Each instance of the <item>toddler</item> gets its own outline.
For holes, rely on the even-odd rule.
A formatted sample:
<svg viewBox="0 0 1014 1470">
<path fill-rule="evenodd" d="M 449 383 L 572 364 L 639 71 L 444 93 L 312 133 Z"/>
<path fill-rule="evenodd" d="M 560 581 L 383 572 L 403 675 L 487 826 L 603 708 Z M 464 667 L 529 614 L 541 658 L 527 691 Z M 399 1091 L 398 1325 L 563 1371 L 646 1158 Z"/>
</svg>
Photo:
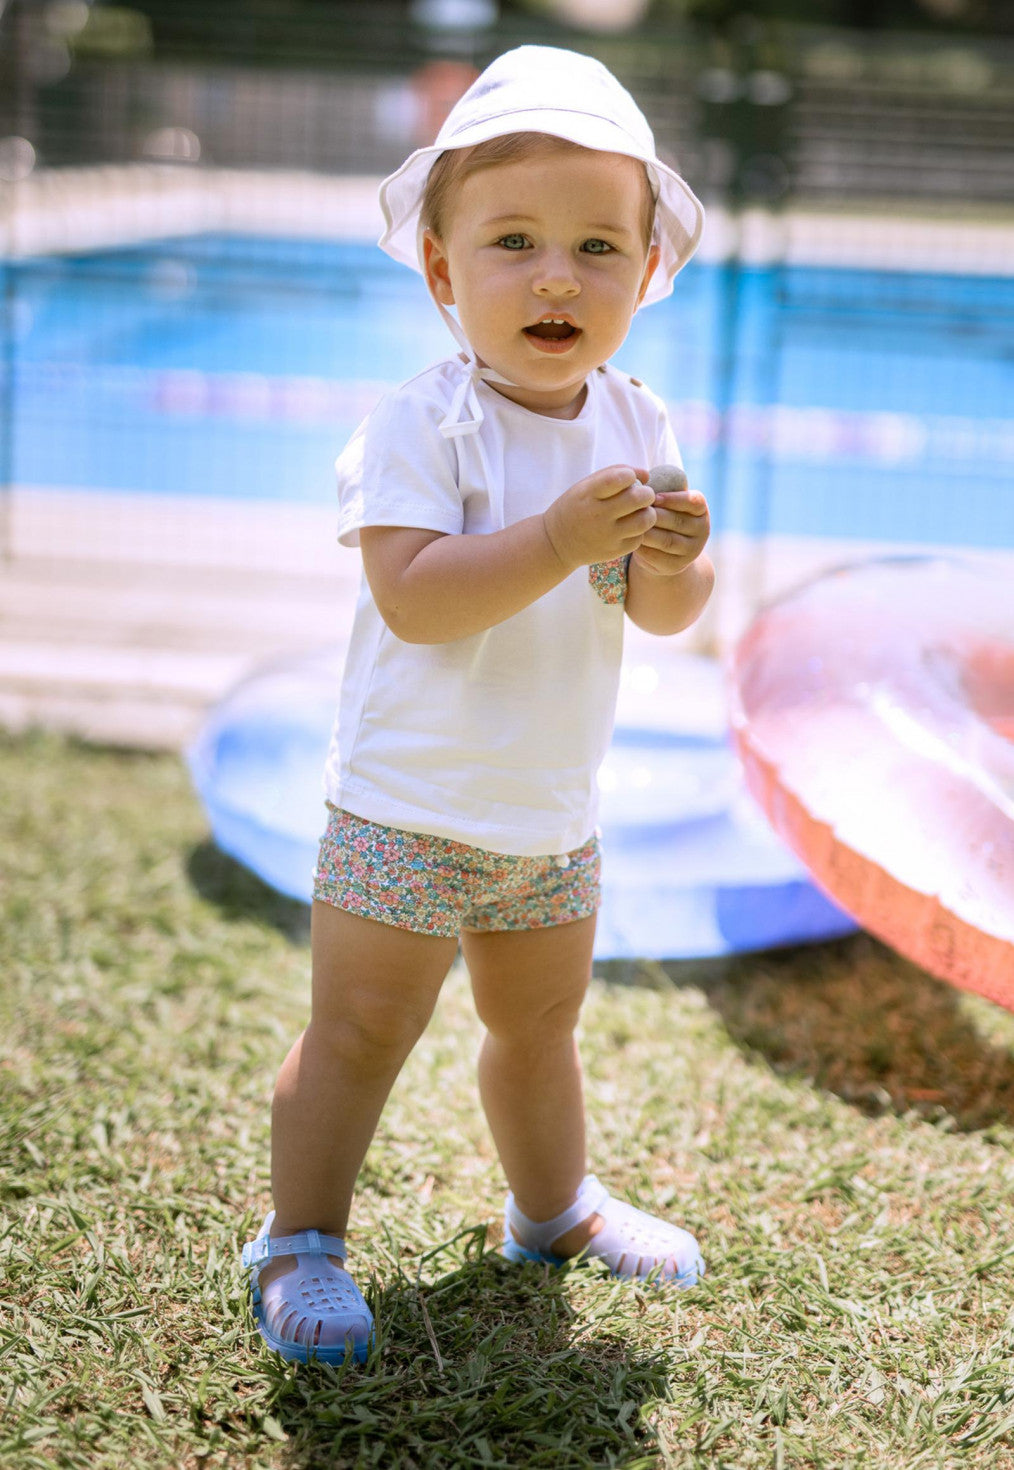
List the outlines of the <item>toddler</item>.
<svg viewBox="0 0 1014 1470">
<path fill-rule="evenodd" d="M 339 456 L 340 542 L 361 548 L 364 573 L 326 772 L 329 819 L 314 880 L 311 1021 L 281 1067 L 273 1104 L 272 1184 L 275 1209 L 245 1253 L 259 1332 L 287 1360 L 365 1358 L 374 1333 L 370 1310 L 346 1269 L 344 1235 L 357 1176 L 394 1080 L 427 1022 L 460 943 L 485 1033 L 478 1064 L 481 1099 L 508 1183 L 504 1254 L 515 1262 L 599 1258 L 613 1274 L 692 1285 L 704 1268 L 690 1234 L 613 1198 L 586 1169 L 582 1079 L 574 1032 L 590 975 L 599 884 L 595 775 L 611 737 L 625 614 L 646 631 L 672 635 L 697 619 L 712 589 L 707 502 L 694 490 L 653 493 L 647 467 L 680 458 L 661 400 L 609 364 L 640 305 L 663 299 L 700 238 L 703 211 L 686 184 L 656 157 L 651 130 L 631 97 L 599 62 L 565 50 L 525 45 L 496 59 L 453 109 L 433 146 L 418 150 L 382 185 L 383 249 L 420 272 L 462 349 L 385 397 Z"/>
</svg>

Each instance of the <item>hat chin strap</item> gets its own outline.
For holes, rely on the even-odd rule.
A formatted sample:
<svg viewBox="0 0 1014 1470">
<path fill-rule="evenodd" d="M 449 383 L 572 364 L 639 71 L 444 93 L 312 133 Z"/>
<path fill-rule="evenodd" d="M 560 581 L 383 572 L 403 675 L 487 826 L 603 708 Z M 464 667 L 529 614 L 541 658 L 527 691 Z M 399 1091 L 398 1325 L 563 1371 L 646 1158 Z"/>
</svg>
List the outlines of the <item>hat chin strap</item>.
<svg viewBox="0 0 1014 1470">
<path fill-rule="evenodd" d="M 485 418 L 476 389 L 478 381 L 483 381 L 515 388 L 521 387 L 488 367 L 479 364 L 474 350 L 457 319 L 436 296 L 429 284 L 425 260 L 424 239 L 424 227 L 421 218 L 417 222 L 416 240 L 418 269 L 426 282 L 432 299 L 445 323 L 464 355 L 469 370 L 456 391 L 447 413 L 439 426 L 440 433 L 447 439 L 476 433 Z"/>
<path fill-rule="evenodd" d="M 441 434 L 447 438 L 476 433 L 484 419 L 484 413 L 476 390 L 479 380 L 509 387 L 520 386 L 488 367 L 481 365 L 459 322 L 443 303 L 434 298 L 435 305 L 466 358 L 468 370 L 455 393 L 447 413 L 439 426 Z"/>
<path fill-rule="evenodd" d="M 442 436 L 453 441 L 468 436 L 477 436 L 484 419 L 484 413 L 477 390 L 478 382 L 485 381 L 511 387 L 518 386 L 492 369 L 481 365 L 460 324 L 448 309 L 434 297 L 438 310 L 461 349 L 466 361 L 467 370 L 462 376 L 446 415 L 438 427 Z M 476 437 L 474 441 L 483 469 L 483 477 L 490 499 L 490 511 L 494 528 L 502 529 L 505 523 L 503 482 L 500 477 L 491 473 L 482 438 Z"/>
</svg>

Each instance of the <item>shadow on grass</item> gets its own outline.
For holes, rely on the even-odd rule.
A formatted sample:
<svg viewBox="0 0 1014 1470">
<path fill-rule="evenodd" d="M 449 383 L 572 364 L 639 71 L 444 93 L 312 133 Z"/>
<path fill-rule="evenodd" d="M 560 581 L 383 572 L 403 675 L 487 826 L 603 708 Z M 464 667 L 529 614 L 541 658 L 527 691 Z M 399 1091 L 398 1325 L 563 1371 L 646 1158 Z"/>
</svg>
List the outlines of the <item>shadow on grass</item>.
<svg viewBox="0 0 1014 1470">
<path fill-rule="evenodd" d="M 822 1088 L 871 1114 L 916 1112 L 935 1122 L 946 1118 L 961 1131 L 977 1131 L 997 1125 L 1014 1125 L 1014 1015 L 935 979 L 864 933 L 840 941 L 762 954 L 732 956 L 720 962 L 649 965 L 648 983 L 668 983 L 699 986 L 739 1047 L 764 1059 L 777 1073 L 807 1076 Z"/>
<path fill-rule="evenodd" d="M 310 907 L 277 892 L 240 863 L 225 853 L 210 839 L 194 846 L 187 863 L 188 878 L 200 896 L 216 906 L 226 918 L 234 920 L 247 919 L 270 925 L 296 943 L 309 943 Z"/>
<path fill-rule="evenodd" d="M 578 1317 L 567 1298 L 567 1274 L 514 1266 L 482 1248 L 484 1232 L 476 1231 L 477 1254 L 434 1282 L 417 1286 L 408 1276 L 370 1295 L 378 1326 L 378 1347 L 366 1366 L 280 1368 L 271 1410 L 289 1441 L 285 1461 L 294 1470 L 355 1466 L 462 1468 L 482 1465 L 573 1470 L 587 1466 L 633 1467 L 656 1463 L 657 1441 L 641 1415 L 646 1405 L 668 1396 L 668 1366 L 662 1356 L 638 1351 L 609 1328 L 610 1318 Z"/>
</svg>

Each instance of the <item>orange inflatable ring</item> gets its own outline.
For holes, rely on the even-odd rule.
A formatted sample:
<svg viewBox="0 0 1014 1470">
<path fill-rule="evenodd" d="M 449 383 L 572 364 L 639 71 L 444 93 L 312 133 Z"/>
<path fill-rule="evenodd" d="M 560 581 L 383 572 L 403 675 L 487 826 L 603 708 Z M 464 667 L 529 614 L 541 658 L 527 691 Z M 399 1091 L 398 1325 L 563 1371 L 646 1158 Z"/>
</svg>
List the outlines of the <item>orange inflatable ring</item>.
<svg viewBox="0 0 1014 1470">
<path fill-rule="evenodd" d="M 805 864 L 819 886 L 862 926 L 940 978 L 1014 1010 L 1014 591 L 1010 580 L 988 566 L 947 559 L 893 558 L 859 564 L 818 578 L 762 610 L 739 641 L 732 658 L 732 729 L 748 786 L 779 834 Z"/>
</svg>

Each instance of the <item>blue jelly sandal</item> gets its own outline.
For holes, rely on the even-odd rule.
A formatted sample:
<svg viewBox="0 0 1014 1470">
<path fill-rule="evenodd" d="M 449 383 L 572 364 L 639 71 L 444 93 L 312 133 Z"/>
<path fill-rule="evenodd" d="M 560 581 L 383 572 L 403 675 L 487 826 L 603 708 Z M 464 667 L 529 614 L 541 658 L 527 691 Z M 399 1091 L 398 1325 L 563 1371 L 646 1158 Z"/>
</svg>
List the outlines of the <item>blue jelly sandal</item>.
<svg viewBox="0 0 1014 1470">
<path fill-rule="evenodd" d="M 269 1233 L 274 1213 L 268 1215 L 256 1239 L 243 1246 L 242 1263 L 249 1271 L 253 1312 L 258 1331 L 270 1347 L 288 1361 L 341 1363 L 350 1354 L 363 1363 L 375 1339 L 372 1312 L 349 1274 L 327 1258 L 336 1255 L 344 1262 L 347 1253 L 344 1240 L 311 1230 L 285 1237 L 270 1237 Z M 295 1255 L 296 1265 L 261 1289 L 259 1278 L 262 1265 L 280 1255 Z"/>
<path fill-rule="evenodd" d="M 695 1238 L 686 1231 L 612 1197 L 593 1175 L 585 1177 L 575 1203 L 554 1219 L 544 1222 L 532 1222 L 519 1211 L 511 1193 L 506 1199 L 504 1256 L 513 1261 L 545 1262 L 554 1266 L 568 1265 L 568 1260 L 553 1253 L 552 1246 L 561 1236 L 595 1213 L 605 1222 L 580 1255 L 569 1263 L 601 1260 L 616 1277 L 667 1283 L 682 1288 L 694 1286 L 706 1270 Z"/>
</svg>

